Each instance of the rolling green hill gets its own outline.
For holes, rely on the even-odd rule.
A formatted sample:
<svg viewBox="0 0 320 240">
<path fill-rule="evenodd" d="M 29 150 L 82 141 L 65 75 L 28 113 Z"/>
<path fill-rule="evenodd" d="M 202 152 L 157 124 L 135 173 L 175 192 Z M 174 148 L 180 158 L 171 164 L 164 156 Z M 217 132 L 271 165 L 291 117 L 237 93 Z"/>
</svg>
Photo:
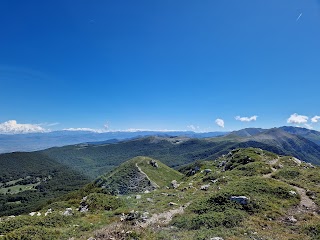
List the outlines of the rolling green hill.
<svg viewBox="0 0 320 240">
<path fill-rule="evenodd" d="M 31 202 L 36 203 L 33 208 L 41 205 L 44 201 L 78 188 L 88 182 L 88 178 L 93 180 L 99 176 L 110 172 L 121 164 L 137 156 L 146 156 L 159 160 L 170 167 L 177 168 L 199 160 L 212 160 L 236 148 L 256 147 L 282 155 L 290 155 L 304 161 L 319 164 L 320 154 L 320 146 L 298 135 L 291 134 L 281 129 L 276 128 L 267 130 L 244 130 L 251 136 L 238 136 L 234 133 L 221 137 L 202 139 L 192 139 L 185 137 L 146 137 L 109 144 L 80 144 L 50 149 L 29 153 L 13 153 L 0 155 L 0 177 L 1 182 L 0 197 L 1 205 L 1 212 L 10 212 L 15 213 L 30 210 L 25 208 Z"/>
<path fill-rule="evenodd" d="M 78 171 L 93 179 L 106 172 L 110 171 L 122 163 L 137 156 L 146 156 L 157 159 L 169 166 L 175 168 L 198 160 L 209 159 L 214 159 L 223 154 L 233 149 L 238 148 L 255 147 L 274 152 L 281 155 L 291 155 L 304 161 L 316 164 L 320 164 L 320 146 L 309 140 L 297 135 L 292 134 L 277 128 L 263 131 L 246 130 L 246 133 L 250 132 L 252 135 L 238 136 L 234 133 L 221 137 L 202 139 L 193 139 L 182 137 L 148 137 L 125 141 L 114 144 L 110 144 L 92 145 L 88 144 L 74 145 L 57 148 L 48 149 L 40 152 L 50 158 L 65 165 L 69 166 Z"/>
<path fill-rule="evenodd" d="M 233 149 L 215 160 L 194 162 L 181 169 L 182 174 L 166 166 L 159 161 L 144 157 L 136 157 L 122 164 L 112 172 L 98 179 L 93 183 L 77 191 L 73 192 L 46 206 L 38 211 L 38 215 L 32 216 L 24 215 L 13 217 L 3 217 L 0 223 L 0 233 L 3 239 L 34 239 L 38 240 L 61 239 L 140 239 L 144 240 L 157 239 L 205 240 L 210 239 L 238 240 L 253 239 L 274 239 L 278 240 L 301 239 L 311 240 L 320 238 L 320 218 L 319 214 L 320 196 L 320 172 L 318 167 L 300 161 L 294 157 L 282 156 L 257 148 Z M 138 187 L 134 183 L 135 191 L 128 191 L 116 196 L 109 195 L 103 186 L 120 189 L 133 178 L 137 177 L 142 171 L 146 176 L 141 181 L 142 185 Z M 174 188 L 166 188 L 172 180 L 177 180 L 178 185 Z M 149 186 L 153 186 L 152 191 L 146 191 Z M 49 215 L 43 214 L 50 208 Z M 87 210 L 81 212 L 83 208 Z"/>
<path fill-rule="evenodd" d="M 312 141 L 317 144 L 320 145 L 320 132 L 318 131 L 313 130 L 299 127 L 293 127 L 285 126 L 280 128 L 281 129 L 289 133 L 303 137 L 311 141 Z"/>
<path fill-rule="evenodd" d="M 146 157 L 137 157 L 132 159 L 125 162 L 115 169 L 110 173 L 100 177 L 95 181 L 96 186 L 101 187 L 108 193 L 113 194 L 124 194 L 137 193 L 146 191 L 150 191 L 167 186 L 169 186 L 170 182 L 174 180 L 179 180 L 182 178 L 182 174 L 170 168 L 164 164 L 159 161 Z"/>
</svg>

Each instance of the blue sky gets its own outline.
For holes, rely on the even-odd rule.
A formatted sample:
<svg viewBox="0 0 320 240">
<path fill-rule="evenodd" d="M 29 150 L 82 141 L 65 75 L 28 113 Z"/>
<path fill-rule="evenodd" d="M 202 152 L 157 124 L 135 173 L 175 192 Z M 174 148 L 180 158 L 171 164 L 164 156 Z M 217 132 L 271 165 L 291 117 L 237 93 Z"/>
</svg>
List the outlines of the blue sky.
<svg viewBox="0 0 320 240">
<path fill-rule="evenodd" d="M 320 131 L 320 124 L 310 119 L 320 115 L 320 100 L 319 96 L 320 82 L 320 1 L 290 0 L 271 0 L 267 1 L 245 0 L 190 1 L 186 0 L 164 1 L 35 1 L 22 1 L 2 0 L 0 4 L 0 124 L 12 119 L 21 124 L 37 124 L 46 129 L 85 128 L 103 129 L 106 122 L 110 130 L 125 129 L 194 129 L 200 131 L 232 130 L 247 127 L 270 127 L 286 125 L 308 124 Z M 224 120 L 224 128 L 219 127 L 215 122 L 218 118 Z M 287 123 L 289 117 L 294 113 L 292 122 Z M 236 116 L 249 118 L 238 118 L 246 121 L 235 120 Z"/>
</svg>

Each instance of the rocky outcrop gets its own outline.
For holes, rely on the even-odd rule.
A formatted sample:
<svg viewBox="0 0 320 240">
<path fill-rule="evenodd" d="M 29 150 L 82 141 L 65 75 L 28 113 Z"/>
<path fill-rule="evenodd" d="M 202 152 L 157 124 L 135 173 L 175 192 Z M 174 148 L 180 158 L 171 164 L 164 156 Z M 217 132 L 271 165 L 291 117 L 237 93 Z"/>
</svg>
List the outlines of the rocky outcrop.
<svg viewBox="0 0 320 240">
<path fill-rule="evenodd" d="M 231 196 L 230 199 L 232 201 L 238 203 L 242 205 L 247 205 L 249 202 L 249 198 L 245 196 Z"/>
</svg>

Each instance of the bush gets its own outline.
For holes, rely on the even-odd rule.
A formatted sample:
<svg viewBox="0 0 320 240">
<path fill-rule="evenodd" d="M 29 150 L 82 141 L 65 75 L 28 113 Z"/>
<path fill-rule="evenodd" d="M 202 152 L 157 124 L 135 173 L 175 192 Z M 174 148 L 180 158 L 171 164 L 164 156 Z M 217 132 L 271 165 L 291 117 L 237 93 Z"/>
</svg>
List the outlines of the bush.
<svg viewBox="0 0 320 240">
<path fill-rule="evenodd" d="M 299 177 L 300 173 L 297 169 L 289 168 L 285 168 L 287 169 L 282 169 L 278 170 L 276 174 L 275 175 L 276 178 L 281 178 L 288 179 L 292 180 L 290 179 L 295 179 Z"/>
<path fill-rule="evenodd" d="M 124 205 L 122 200 L 114 196 L 108 195 L 101 193 L 93 193 L 88 195 L 86 202 L 90 210 L 114 210 Z"/>
<path fill-rule="evenodd" d="M 212 228 L 221 227 L 230 228 L 238 226 L 245 217 L 246 213 L 238 209 L 227 209 L 226 211 L 220 212 L 210 212 L 203 214 L 198 215 L 194 215 L 193 217 L 188 216 L 184 216 L 176 218 L 174 221 L 174 225 L 178 227 L 187 229 L 192 230 L 196 230 L 204 227 L 205 228 Z"/>
</svg>

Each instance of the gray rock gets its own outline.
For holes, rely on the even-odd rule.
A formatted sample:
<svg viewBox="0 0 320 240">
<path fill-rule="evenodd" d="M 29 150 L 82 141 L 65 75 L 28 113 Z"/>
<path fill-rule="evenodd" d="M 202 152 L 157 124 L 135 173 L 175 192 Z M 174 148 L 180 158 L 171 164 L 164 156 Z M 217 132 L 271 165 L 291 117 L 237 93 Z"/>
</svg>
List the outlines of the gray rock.
<svg viewBox="0 0 320 240">
<path fill-rule="evenodd" d="M 179 183 L 175 180 L 174 179 L 171 183 L 171 186 L 175 189 L 179 187 L 180 185 L 181 184 L 177 184 Z"/>
<path fill-rule="evenodd" d="M 73 211 L 72 208 L 66 208 L 65 212 L 62 214 L 65 216 L 72 216 L 73 215 Z"/>
<path fill-rule="evenodd" d="M 249 202 L 249 198 L 245 196 L 231 196 L 230 200 L 238 203 L 242 205 L 247 205 Z"/>
<path fill-rule="evenodd" d="M 84 205 L 86 206 L 80 206 L 78 210 L 79 211 L 82 213 L 87 213 L 89 211 L 88 206 L 89 205 Z"/>
<path fill-rule="evenodd" d="M 208 184 L 206 185 L 202 185 L 200 188 L 201 190 L 206 191 L 209 189 L 210 185 Z"/>
<path fill-rule="evenodd" d="M 212 237 L 214 238 L 210 238 L 210 240 L 225 240 L 223 238 L 219 237 Z"/>
<path fill-rule="evenodd" d="M 213 171 L 210 169 L 204 169 L 204 173 L 207 174 Z"/>
<path fill-rule="evenodd" d="M 149 212 L 144 212 L 141 216 L 141 220 L 144 222 L 146 222 L 149 217 Z"/>
<path fill-rule="evenodd" d="M 292 196 L 298 195 L 297 194 L 295 191 L 291 190 L 290 192 L 289 190 L 289 195 Z"/>
<path fill-rule="evenodd" d="M 141 199 L 141 195 L 136 195 L 135 199 L 136 198 L 137 199 Z"/>
<path fill-rule="evenodd" d="M 52 209 L 51 208 L 47 210 L 45 214 L 46 217 L 47 215 L 52 213 Z"/>
<path fill-rule="evenodd" d="M 140 217 L 140 213 L 137 211 L 132 210 L 129 214 L 125 216 L 125 220 L 128 221 L 132 221 L 139 218 Z"/>
<path fill-rule="evenodd" d="M 292 223 L 296 223 L 297 222 L 297 218 L 296 220 L 293 216 L 291 216 L 287 218 L 288 221 Z"/>
<path fill-rule="evenodd" d="M 157 162 L 154 160 L 152 160 L 148 163 L 151 163 L 149 164 L 156 168 L 158 168 L 159 167 Z"/>
<path fill-rule="evenodd" d="M 219 163 L 218 167 L 224 167 L 226 165 L 226 161 L 223 161 Z"/>
<path fill-rule="evenodd" d="M 316 167 L 314 166 L 310 163 L 306 163 L 307 167 L 314 168 Z"/>
</svg>

